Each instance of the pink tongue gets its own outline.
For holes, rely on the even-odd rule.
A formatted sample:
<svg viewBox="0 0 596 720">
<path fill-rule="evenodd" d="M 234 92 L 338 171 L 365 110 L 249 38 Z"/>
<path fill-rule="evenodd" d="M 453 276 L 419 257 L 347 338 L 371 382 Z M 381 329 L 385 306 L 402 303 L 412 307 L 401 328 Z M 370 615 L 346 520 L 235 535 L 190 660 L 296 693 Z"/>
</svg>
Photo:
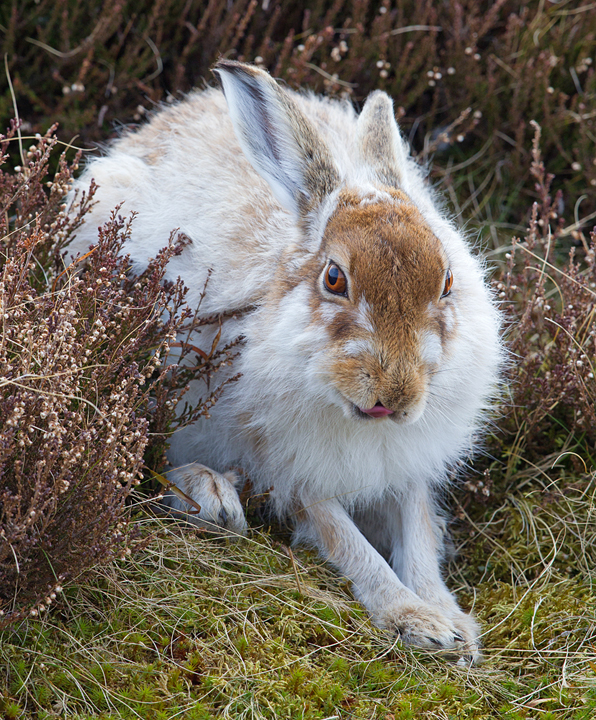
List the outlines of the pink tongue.
<svg viewBox="0 0 596 720">
<path fill-rule="evenodd" d="M 380 404 L 368 409 L 363 408 L 359 408 L 362 412 L 367 414 L 375 418 L 382 417 L 393 414 L 395 412 L 387 408 Z"/>
</svg>

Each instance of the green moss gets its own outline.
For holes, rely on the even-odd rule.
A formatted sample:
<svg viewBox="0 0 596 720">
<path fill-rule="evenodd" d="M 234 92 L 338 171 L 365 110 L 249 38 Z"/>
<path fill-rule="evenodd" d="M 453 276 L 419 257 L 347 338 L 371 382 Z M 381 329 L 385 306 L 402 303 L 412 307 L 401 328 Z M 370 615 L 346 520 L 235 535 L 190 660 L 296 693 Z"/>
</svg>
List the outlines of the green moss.
<svg viewBox="0 0 596 720">
<path fill-rule="evenodd" d="M 15 720 L 22 716 L 23 712 L 22 708 L 17 704 L 13 702 L 8 702 L 4 704 L 3 711 L 4 718 L 7 720 Z"/>
<path fill-rule="evenodd" d="M 206 706 L 202 703 L 198 703 L 187 709 L 186 709 L 184 717 L 188 720 L 212 720 L 214 717 Z"/>
<path fill-rule="evenodd" d="M 446 700 L 450 700 L 457 696 L 459 690 L 456 685 L 445 683 L 440 683 L 436 690 L 436 696 L 440 699 Z"/>
</svg>

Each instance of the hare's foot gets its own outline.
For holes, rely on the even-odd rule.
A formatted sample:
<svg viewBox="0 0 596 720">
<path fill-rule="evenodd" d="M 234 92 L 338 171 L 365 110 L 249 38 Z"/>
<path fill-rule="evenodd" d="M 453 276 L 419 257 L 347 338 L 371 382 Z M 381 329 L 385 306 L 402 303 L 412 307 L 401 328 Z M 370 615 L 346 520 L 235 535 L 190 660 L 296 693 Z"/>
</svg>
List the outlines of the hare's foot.
<svg viewBox="0 0 596 720">
<path fill-rule="evenodd" d="M 479 625 L 473 616 L 462 611 L 454 598 L 442 581 L 434 586 L 427 586 L 416 589 L 416 593 L 426 605 L 430 606 L 444 617 L 449 619 L 457 631 L 457 635 L 463 639 L 458 646 L 463 661 L 475 663 L 481 659 L 480 648 L 480 639 L 481 630 Z"/>
<path fill-rule="evenodd" d="M 428 649 L 454 651 L 468 662 L 475 662 L 479 659 L 478 626 L 472 617 L 458 610 L 456 615 L 452 612 L 444 613 L 442 609 L 421 601 L 422 602 L 398 604 L 388 607 L 377 620 L 379 626 L 397 633 L 401 640 L 405 643 Z"/>
<path fill-rule="evenodd" d="M 236 487 L 239 481 L 234 472 L 227 472 L 222 475 L 198 463 L 194 463 L 170 470 L 166 476 L 180 491 L 191 498 L 201 510 L 186 501 L 172 489 L 165 494 L 162 502 L 172 510 L 175 514 L 200 527 L 211 529 L 224 529 L 233 534 L 245 535 L 247 526 L 243 508 Z"/>
</svg>

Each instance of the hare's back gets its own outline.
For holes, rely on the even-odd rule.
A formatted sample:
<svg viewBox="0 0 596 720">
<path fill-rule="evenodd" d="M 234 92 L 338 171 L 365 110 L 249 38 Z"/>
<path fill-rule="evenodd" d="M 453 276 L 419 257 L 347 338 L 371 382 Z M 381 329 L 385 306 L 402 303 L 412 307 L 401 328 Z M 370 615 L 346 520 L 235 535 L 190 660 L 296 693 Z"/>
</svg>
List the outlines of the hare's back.
<svg viewBox="0 0 596 720">
<path fill-rule="evenodd" d="M 72 247 L 73 252 L 82 252 L 97 239 L 97 228 L 107 220 L 113 208 L 120 205 L 122 215 L 136 214 L 126 252 L 130 253 L 135 271 L 141 271 L 160 248 L 167 244 L 171 232 L 176 229 L 188 236 L 190 243 L 181 256 L 170 261 L 168 275 L 172 279 L 181 276 L 190 290 L 189 302 L 196 300 L 203 288 L 207 272 L 211 271 L 210 290 L 203 309 L 208 313 L 241 307 L 258 299 L 265 285 L 264 267 L 273 267 L 284 247 L 295 238 L 296 230 L 293 220 L 276 202 L 266 184 L 247 161 L 236 139 L 223 94 L 217 89 L 193 93 L 178 104 L 160 110 L 141 129 L 125 134 L 113 143 L 104 157 L 91 160 L 75 187 L 85 191 L 93 178 L 98 186 L 94 206 Z"/>
</svg>

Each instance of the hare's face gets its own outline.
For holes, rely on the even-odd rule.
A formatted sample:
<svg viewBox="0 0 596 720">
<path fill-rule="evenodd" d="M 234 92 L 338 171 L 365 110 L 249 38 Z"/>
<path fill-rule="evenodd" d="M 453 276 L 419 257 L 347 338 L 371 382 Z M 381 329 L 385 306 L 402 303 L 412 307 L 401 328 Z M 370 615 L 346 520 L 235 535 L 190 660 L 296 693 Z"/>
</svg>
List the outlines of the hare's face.
<svg viewBox="0 0 596 720">
<path fill-rule="evenodd" d="M 313 289 L 318 298 L 314 321 L 326 326 L 329 340 L 325 355 L 325 374 L 341 398 L 340 402 L 351 416 L 364 420 L 384 418 L 403 423 L 413 422 L 422 415 L 429 396 L 432 377 L 440 368 L 450 337 L 455 331 L 455 319 L 451 289 L 453 274 L 443 248 L 408 197 L 399 191 L 391 191 L 394 203 L 363 200 L 344 191 L 324 233 L 318 269 Z"/>
</svg>

